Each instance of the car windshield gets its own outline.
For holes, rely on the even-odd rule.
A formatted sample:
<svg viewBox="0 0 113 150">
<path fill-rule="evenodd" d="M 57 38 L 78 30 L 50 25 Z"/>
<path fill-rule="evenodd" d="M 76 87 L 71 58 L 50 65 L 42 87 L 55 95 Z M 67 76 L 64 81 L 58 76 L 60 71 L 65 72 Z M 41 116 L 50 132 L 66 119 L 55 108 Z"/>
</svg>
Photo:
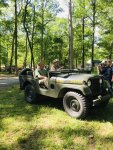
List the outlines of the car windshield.
<svg viewBox="0 0 113 150">
<path fill-rule="evenodd" d="M 50 77 L 54 76 L 61 77 L 68 77 L 69 75 L 81 73 L 85 73 L 87 72 L 83 69 L 79 70 L 81 69 L 75 68 L 77 69 L 64 69 L 56 71 L 49 71 L 49 75 Z"/>
</svg>

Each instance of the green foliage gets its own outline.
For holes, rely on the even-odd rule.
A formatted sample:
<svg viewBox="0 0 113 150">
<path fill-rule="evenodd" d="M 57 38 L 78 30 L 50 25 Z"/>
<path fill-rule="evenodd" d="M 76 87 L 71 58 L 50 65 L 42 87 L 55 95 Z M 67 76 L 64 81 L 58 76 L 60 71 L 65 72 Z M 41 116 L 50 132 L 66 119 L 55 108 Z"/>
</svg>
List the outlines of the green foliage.
<svg viewBox="0 0 113 150">
<path fill-rule="evenodd" d="M 49 1 L 45 0 L 36 1 L 34 0 L 29 3 L 27 7 L 26 22 L 28 32 L 30 40 L 33 46 L 33 51 L 35 63 L 42 58 L 48 65 L 55 58 L 59 58 L 62 63 L 68 63 L 68 57 L 69 51 L 68 53 L 69 48 L 68 31 L 68 18 L 57 18 L 57 14 L 62 11 L 57 0 L 53 0 Z M 82 60 L 82 49 L 84 43 L 85 55 L 85 63 L 89 59 L 91 59 L 92 39 L 93 30 L 92 26 L 93 24 L 92 20 L 93 10 L 93 1 L 89 0 L 73 0 L 73 34 L 74 42 L 73 40 L 74 55 L 75 61 L 80 64 Z M 104 59 L 105 57 L 109 58 L 109 53 L 112 52 L 113 34 L 113 0 L 108 1 L 102 0 L 96 0 L 95 32 L 95 42 L 94 59 Z M 3 0 L 0 3 L 0 26 L 1 56 L 0 60 L 2 64 L 9 64 L 11 56 L 12 44 L 14 29 L 14 23 L 15 19 L 14 12 L 14 0 L 7 1 Z M 25 1 L 23 2 L 20 0 L 18 2 L 18 61 L 18 65 L 23 65 L 24 60 L 26 52 L 26 47 L 28 48 L 27 65 L 31 64 L 31 55 L 28 42 L 26 46 L 26 34 L 23 25 L 25 6 Z M 83 17 L 85 21 L 84 42 L 82 40 L 82 33 L 83 35 L 82 26 L 82 21 Z M 34 14 L 34 7 L 35 9 L 35 17 Z M 33 23 L 34 25 L 34 33 L 33 30 Z M 14 56 L 13 58 L 13 65 L 14 63 Z"/>
</svg>

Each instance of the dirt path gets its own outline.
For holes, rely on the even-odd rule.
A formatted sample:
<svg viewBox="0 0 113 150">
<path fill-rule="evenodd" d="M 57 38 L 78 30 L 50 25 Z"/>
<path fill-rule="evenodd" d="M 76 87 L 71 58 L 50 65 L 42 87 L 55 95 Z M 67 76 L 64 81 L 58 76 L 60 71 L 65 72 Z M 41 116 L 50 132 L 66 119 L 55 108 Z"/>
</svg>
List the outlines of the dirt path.
<svg viewBox="0 0 113 150">
<path fill-rule="evenodd" d="M 12 86 L 16 84 L 20 84 L 19 83 L 18 77 L 16 77 L 13 75 L 4 75 L 0 74 L 0 90 L 6 87 L 8 87 Z"/>
</svg>

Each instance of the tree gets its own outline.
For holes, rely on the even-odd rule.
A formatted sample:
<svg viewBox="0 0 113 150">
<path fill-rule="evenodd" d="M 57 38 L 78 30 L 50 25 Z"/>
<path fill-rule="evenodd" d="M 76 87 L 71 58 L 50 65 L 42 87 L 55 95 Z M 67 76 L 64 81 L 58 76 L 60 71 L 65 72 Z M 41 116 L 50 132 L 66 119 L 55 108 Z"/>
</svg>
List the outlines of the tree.
<svg viewBox="0 0 113 150">
<path fill-rule="evenodd" d="M 40 40 L 41 46 L 41 60 L 45 60 L 45 53 L 46 53 L 44 49 L 44 36 L 46 32 L 46 28 L 48 24 L 54 21 L 55 21 L 55 16 L 61 11 L 63 10 L 59 7 L 59 3 L 57 1 L 53 0 L 49 1 L 50 0 L 40 0 L 39 3 L 39 7 L 40 5 L 39 10 L 39 14 L 38 12 L 39 19 L 38 26 L 41 34 L 40 38 L 42 39 Z"/>
<path fill-rule="evenodd" d="M 18 75 L 18 69 L 17 58 L 18 60 L 17 55 L 17 50 L 18 52 L 17 48 L 18 44 L 17 37 L 18 36 L 17 33 L 18 32 L 17 29 L 18 18 L 17 17 L 17 0 L 15 0 L 15 27 L 14 32 L 15 46 L 15 67 L 16 75 Z"/>
<path fill-rule="evenodd" d="M 29 30 L 26 19 L 28 18 L 26 18 L 27 16 L 27 11 L 28 13 L 27 9 L 29 4 L 30 4 L 31 0 L 26 0 L 25 8 L 24 11 L 23 24 L 26 34 L 29 46 L 31 54 L 31 69 L 32 67 L 32 63 L 34 68 L 35 68 L 35 65 L 33 51 L 33 45 L 34 31 L 34 25 L 35 21 L 34 23 L 35 13 L 35 5 L 34 8 L 34 15 L 33 20 L 32 31 L 32 35 L 31 40 L 29 34 Z"/>
<path fill-rule="evenodd" d="M 72 1 L 70 0 L 69 3 L 69 68 L 72 69 L 74 67 L 73 62 L 73 32 L 72 19 Z"/>
<path fill-rule="evenodd" d="M 93 30 L 92 39 L 92 58 L 91 56 L 92 68 L 93 66 L 94 55 L 94 51 L 95 37 L 95 23 L 96 9 L 96 0 L 92 0 L 94 1 L 91 1 L 91 4 L 93 8 L 93 15 L 92 26 Z"/>
<path fill-rule="evenodd" d="M 3 51 L 2 42 L 2 33 L 3 35 L 2 30 L 3 28 L 2 27 L 3 23 L 2 25 L 2 18 L 3 12 L 1 10 L 0 8 L 0 11 L 0 27 L 1 25 L 0 30 L 0 70 L 1 72 L 2 59 L 2 49 Z M 0 7 L 1 9 L 3 7 L 7 7 L 8 5 L 5 0 L 1 0 L 0 3 Z"/>
</svg>

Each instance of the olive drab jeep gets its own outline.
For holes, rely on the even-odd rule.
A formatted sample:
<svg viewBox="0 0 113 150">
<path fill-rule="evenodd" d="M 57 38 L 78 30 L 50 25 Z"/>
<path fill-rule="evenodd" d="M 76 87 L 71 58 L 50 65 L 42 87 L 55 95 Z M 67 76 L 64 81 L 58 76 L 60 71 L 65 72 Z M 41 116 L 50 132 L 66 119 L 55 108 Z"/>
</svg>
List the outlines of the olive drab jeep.
<svg viewBox="0 0 113 150">
<path fill-rule="evenodd" d="M 73 69 L 69 69 L 57 71 L 49 71 L 48 76 L 48 87 L 41 86 L 39 83 L 38 78 L 34 78 L 33 73 L 31 69 L 28 68 L 23 70 L 22 71 L 19 76 L 20 86 L 20 90 L 24 90 L 25 96 L 26 101 L 30 103 L 35 103 L 38 99 L 40 94 L 41 95 L 56 98 L 61 98 L 63 101 L 63 106 L 65 111 L 72 117 L 81 119 L 85 118 L 92 107 L 95 106 L 106 107 L 109 102 L 111 95 L 109 83 L 105 80 L 104 80 L 102 76 L 98 75 L 90 74 L 83 70 Z"/>
</svg>

